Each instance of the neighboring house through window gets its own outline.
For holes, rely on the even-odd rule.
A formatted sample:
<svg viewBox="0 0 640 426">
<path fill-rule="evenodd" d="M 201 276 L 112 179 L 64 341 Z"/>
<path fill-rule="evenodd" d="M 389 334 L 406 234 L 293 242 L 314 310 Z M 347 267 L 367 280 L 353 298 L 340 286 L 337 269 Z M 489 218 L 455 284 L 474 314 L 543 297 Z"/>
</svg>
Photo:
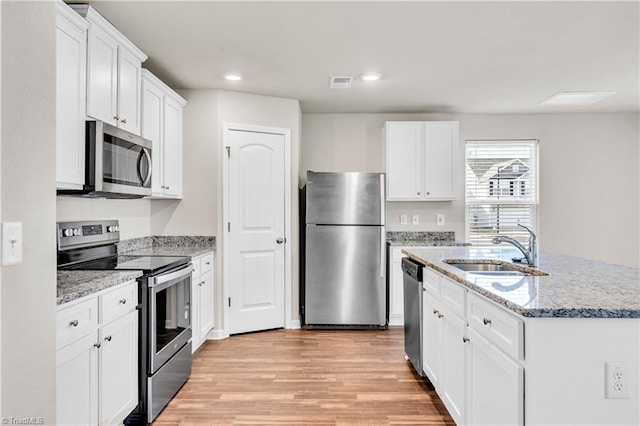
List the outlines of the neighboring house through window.
<svg viewBox="0 0 640 426">
<path fill-rule="evenodd" d="M 492 238 L 498 235 L 508 235 L 524 243 L 528 242 L 528 233 L 517 225 L 522 224 L 537 232 L 538 196 L 538 140 L 498 140 L 488 141 L 466 140 L 465 157 L 466 229 L 468 241 L 475 245 L 490 244 Z"/>
</svg>

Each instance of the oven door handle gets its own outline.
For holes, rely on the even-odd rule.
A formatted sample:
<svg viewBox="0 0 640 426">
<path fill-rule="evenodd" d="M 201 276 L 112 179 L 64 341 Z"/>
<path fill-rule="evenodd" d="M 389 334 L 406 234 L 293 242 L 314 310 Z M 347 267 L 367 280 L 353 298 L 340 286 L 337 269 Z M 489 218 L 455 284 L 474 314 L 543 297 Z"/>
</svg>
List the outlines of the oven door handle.
<svg viewBox="0 0 640 426">
<path fill-rule="evenodd" d="M 163 274 L 150 278 L 148 282 L 148 288 L 154 288 L 162 286 L 166 288 L 166 284 L 176 281 L 184 279 L 191 276 L 192 271 L 194 270 L 193 266 L 190 262 L 188 265 L 176 271 L 165 274 Z"/>
</svg>

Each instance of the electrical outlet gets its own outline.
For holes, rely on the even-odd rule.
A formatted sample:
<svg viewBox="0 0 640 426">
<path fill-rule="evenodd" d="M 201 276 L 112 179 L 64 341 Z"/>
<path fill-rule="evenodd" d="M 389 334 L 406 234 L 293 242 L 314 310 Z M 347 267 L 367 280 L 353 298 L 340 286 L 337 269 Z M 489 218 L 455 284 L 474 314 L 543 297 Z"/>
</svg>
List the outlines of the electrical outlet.
<svg viewBox="0 0 640 426">
<path fill-rule="evenodd" d="M 408 223 L 408 218 L 406 214 L 401 214 L 400 217 L 400 224 L 405 225 Z"/>
<path fill-rule="evenodd" d="M 412 224 L 414 225 L 418 225 L 419 223 L 419 215 L 413 215 L 412 218 Z"/>
<path fill-rule="evenodd" d="M 438 213 L 436 216 L 436 225 L 439 226 L 444 226 L 445 224 L 445 215 L 441 213 Z"/>
<path fill-rule="evenodd" d="M 605 362 L 605 399 L 629 399 L 629 379 L 628 364 L 620 363 L 613 363 Z"/>
</svg>

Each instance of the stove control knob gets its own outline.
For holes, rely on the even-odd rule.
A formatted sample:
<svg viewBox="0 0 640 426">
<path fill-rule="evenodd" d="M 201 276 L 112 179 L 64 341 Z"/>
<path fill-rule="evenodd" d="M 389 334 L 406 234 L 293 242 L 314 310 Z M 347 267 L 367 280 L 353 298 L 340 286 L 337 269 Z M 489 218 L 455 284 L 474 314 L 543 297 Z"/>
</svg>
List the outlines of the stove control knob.
<svg viewBox="0 0 640 426">
<path fill-rule="evenodd" d="M 108 227 L 107 225 L 107 231 L 108 233 L 115 232 L 114 230 L 114 226 L 113 225 L 109 225 Z"/>
<path fill-rule="evenodd" d="M 115 228 L 115 232 L 119 232 L 119 225 L 115 225 L 114 228 Z"/>
<path fill-rule="evenodd" d="M 73 234 L 73 230 L 71 229 L 64 229 L 63 232 L 63 236 L 68 237 L 72 236 Z"/>
<path fill-rule="evenodd" d="M 75 236 L 79 236 L 81 234 L 81 230 L 80 228 L 77 228 L 73 229 L 73 235 Z"/>
</svg>

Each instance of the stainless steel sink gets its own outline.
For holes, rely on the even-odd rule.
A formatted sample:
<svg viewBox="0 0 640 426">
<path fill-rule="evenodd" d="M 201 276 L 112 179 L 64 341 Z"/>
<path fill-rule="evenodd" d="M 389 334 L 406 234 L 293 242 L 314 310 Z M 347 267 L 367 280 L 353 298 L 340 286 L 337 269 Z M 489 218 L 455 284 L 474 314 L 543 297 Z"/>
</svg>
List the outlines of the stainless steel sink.
<svg viewBox="0 0 640 426">
<path fill-rule="evenodd" d="M 454 267 L 467 272 L 483 275 L 509 275 L 518 276 L 533 275 L 526 272 L 520 271 L 505 265 L 488 263 L 452 262 L 444 261 Z"/>
</svg>

